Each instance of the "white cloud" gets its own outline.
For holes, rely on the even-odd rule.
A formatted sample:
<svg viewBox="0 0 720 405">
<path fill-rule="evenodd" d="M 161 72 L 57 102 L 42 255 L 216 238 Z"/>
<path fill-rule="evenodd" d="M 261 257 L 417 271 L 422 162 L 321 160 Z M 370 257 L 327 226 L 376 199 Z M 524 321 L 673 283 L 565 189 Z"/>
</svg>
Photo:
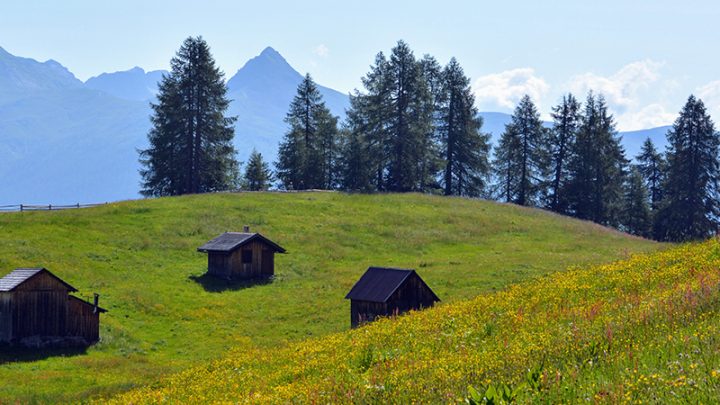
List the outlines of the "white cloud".
<svg viewBox="0 0 720 405">
<path fill-rule="evenodd" d="M 696 89 L 695 95 L 701 99 L 716 122 L 720 121 L 720 80 L 716 80 L 708 83 Z"/>
<path fill-rule="evenodd" d="M 625 131 L 644 129 L 672 124 L 675 114 L 666 110 L 663 104 L 658 103 L 658 97 L 665 96 L 672 93 L 678 86 L 677 82 L 673 80 L 662 79 L 660 72 L 665 63 L 647 59 L 630 63 L 624 66 L 615 73 L 608 76 L 603 76 L 592 73 L 585 73 L 572 77 L 567 87 L 570 91 L 583 98 L 586 93 L 591 90 L 597 94 L 603 94 L 616 120 L 619 129 Z M 653 97 L 649 105 L 642 101 L 649 97 Z"/>
<path fill-rule="evenodd" d="M 323 58 L 328 56 L 329 54 L 329 49 L 326 45 L 322 44 L 318 44 L 313 50 L 313 53 L 318 56 Z"/>
<path fill-rule="evenodd" d="M 518 68 L 480 77 L 475 80 L 472 86 L 478 108 L 482 110 L 503 109 L 513 109 L 522 97 L 527 94 L 537 103 L 549 91 L 550 87 L 544 79 L 535 75 L 534 69 L 530 68 Z"/>
<path fill-rule="evenodd" d="M 662 105 L 655 103 L 646 106 L 636 111 L 628 111 L 617 116 L 618 127 L 624 131 L 629 131 L 652 128 L 671 124 L 675 118 L 675 114 L 666 111 Z"/>
<path fill-rule="evenodd" d="M 623 67 L 615 73 L 609 76 L 602 76 L 591 73 L 587 73 L 575 76 L 570 80 L 569 87 L 570 91 L 581 96 L 591 90 L 596 93 L 602 94 L 617 113 L 624 114 L 639 107 L 639 92 L 647 89 L 660 78 L 659 70 L 665 63 L 648 60 L 644 60 L 631 63 Z"/>
</svg>

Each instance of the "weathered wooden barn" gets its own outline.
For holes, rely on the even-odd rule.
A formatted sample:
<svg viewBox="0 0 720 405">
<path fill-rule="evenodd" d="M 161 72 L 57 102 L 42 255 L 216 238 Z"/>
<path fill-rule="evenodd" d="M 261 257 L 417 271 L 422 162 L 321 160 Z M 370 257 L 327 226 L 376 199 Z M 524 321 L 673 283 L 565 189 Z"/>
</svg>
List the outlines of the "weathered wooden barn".
<svg viewBox="0 0 720 405">
<path fill-rule="evenodd" d="M 226 232 L 198 248 L 198 252 L 204 252 L 208 254 L 208 270 L 207 274 L 226 279 L 235 279 L 244 280 L 258 278 L 267 278 L 274 275 L 274 253 L 286 253 L 285 249 L 269 239 L 258 233 L 251 233 L 248 227 L 244 227 L 243 232 Z"/>
<path fill-rule="evenodd" d="M 68 345 L 72 344 L 89 345 L 99 340 L 99 315 L 106 310 L 98 306 L 98 295 L 94 294 L 96 303 L 92 304 L 69 294 L 77 290 L 45 268 L 19 268 L 0 279 L 0 342 L 15 344 L 23 344 L 31 339 L 37 342 L 55 342 L 48 344 Z"/>
<path fill-rule="evenodd" d="M 356 327 L 363 323 L 372 321 L 381 316 L 399 315 L 410 310 L 418 310 L 430 307 L 440 300 L 436 295 L 413 269 L 405 269 L 370 267 L 356 283 L 345 298 L 351 300 L 351 326 Z"/>
</svg>

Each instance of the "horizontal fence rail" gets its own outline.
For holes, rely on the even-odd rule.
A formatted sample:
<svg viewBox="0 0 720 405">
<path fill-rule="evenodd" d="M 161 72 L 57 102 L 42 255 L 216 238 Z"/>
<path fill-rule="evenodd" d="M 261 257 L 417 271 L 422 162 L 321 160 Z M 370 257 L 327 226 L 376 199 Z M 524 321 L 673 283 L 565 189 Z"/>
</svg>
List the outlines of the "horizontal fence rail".
<svg viewBox="0 0 720 405">
<path fill-rule="evenodd" d="M 85 208 L 93 207 L 97 206 L 106 205 L 107 203 L 84 204 L 76 203 L 78 204 L 66 205 L 56 205 L 50 204 L 46 205 L 20 204 L 8 205 L 4 205 L 0 206 L 0 212 L 13 212 L 36 211 L 46 211 L 63 210 Z"/>
</svg>

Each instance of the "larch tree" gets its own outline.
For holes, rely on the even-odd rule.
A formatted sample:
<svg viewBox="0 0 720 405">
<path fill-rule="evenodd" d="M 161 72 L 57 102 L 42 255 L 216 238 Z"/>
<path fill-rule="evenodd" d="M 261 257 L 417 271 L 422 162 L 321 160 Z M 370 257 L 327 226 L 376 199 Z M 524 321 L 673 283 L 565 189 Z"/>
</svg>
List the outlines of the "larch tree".
<svg viewBox="0 0 720 405">
<path fill-rule="evenodd" d="M 272 181 L 272 174 L 268 163 L 264 161 L 262 154 L 253 149 L 249 157 L 245 170 L 243 178 L 242 189 L 249 191 L 264 191 L 270 188 Z"/>
<path fill-rule="evenodd" d="M 481 133 L 482 121 L 474 105 L 475 101 L 470 85 L 470 81 L 465 75 L 457 60 L 453 57 L 443 72 L 443 96 L 439 105 L 438 127 L 440 134 L 440 143 L 445 166 L 443 179 L 444 191 L 445 195 L 480 196 L 484 190 L 487 177 L 490 169 L 488 160 L 489 146 L 489 135 Z"/>
<path fill-rule="evenodd" d="M 148 135 L 149 148 L 139 151 L 140 156 L 142 183 L 141 193 L 145 196 L 164 196 L 219 191 L 237 188 L 239 181 L 239 168 L 233 143 L 235 117 L 225 116 L 230 101 L 226 96 L 225 76 L 216 65 L 207 43 L 200 37 L 186 39 L 171 62 L 171 71 L 160 81 L 157 102 L 152 104 L 153 114 L 151 118 L 152 127 Z"/>
<path fill-rule="evenodd" d="M 496 151 L 496 174 L 507 201 L 522 205 L 538 205 L 542 198 L 543 184 L 546 178 L 548 165 L 547 146 L 547 132 L 543 125 L 536 107 L 528 95 L 525 95 L 515 109 L 511 121 L 507 126 Z"/>
<path fill-rule="evenodd" d="M 568 188 L 569 212 L 578 218 L 590 220 L 597 223 L 617 227 L 621 221 L 620 214 L 622 203 L 624 178 L 626 169 L 628 163 L 615 128 L 614 118 L 608 111 L 604 98 L 590 93 L 587 98 L 580 127 L 573 145 L 572 158 L 569 163 L 569 177 Z"/>
<path fill-rule="evenodd" d="M 622 229 L 631 234 L 647 238 L 652 236 L 652 222 L 650 208 L 648 201 L 648 191 L 646 187 L 642 176 L 637 167 L 632 167 L 628 174 L 625 186 L 621 216 Z"/>
<path fill-rule="evenodd" d="M 640 152 L 636 157 L 636 166 L 642 176 L 649 194 L 650 207 L 653 212 L 657 211 L 662 200 L 662 189 L 665 176 L 666 164 L 663 154 L 657 151 L 651 139 L 647 138 L 644 142 Z"/>
<path fill-rule="evenodd" d="M 276 164 L 277 176 L 285 189 L 299 190 L 316 188 L 325 189 L 332 187 L 337 151 L 338 135 L 337 118 L 332 115 L 326 106 L 316 85 L 308 73 L 298 87 L 297 93 L 291 103 L 285 121 L 290 126 L 279 147 L 278 160 Z"/>
<path fill-rule="evenodd" d="M 566 94 L 563 98 L 561 103 L 552 109 L 553 126 L 548 139 L 548 150 L 551 160 L 550 164 L 551 176 L 549 183 L 550 191 L 548 207 L 555 212 L 566 213 L 568 208 L 568 203 L 566 193 L 569 176 L 568 164 L 572 157 L 573 146 L 581 121 L 580 109 L 581 105 L 572 94 Z"/>
<path fill-rule="evenodd" d="M 682 241 L 706 238 L 717 231 L 720 208 L 718 198 L 718 182 L 720 175 L 720 163 L 718 159 L 720 138 L 702 101 L 691 95 L 667 135 L 669 143 L 667 154 L 667 174 L 663 189 L 664 194 L 661 206 L 655 217 L 655 232 L 658 239 L 671 241 Z"/>
<path fill-rule="evenodd" d="M 519 194 L 520 184 L 520 174 L 521 170 L 520 166 L 522 159 L 521 153 L 522 147 L 521 137 L 513 125 L 510 122 L 505 128 L 498 143 L 495 148 L 494 154 L 494 158 L 492 167 L 495 175 L 496 185 L 498 192 L 498 198 L 507 202 L 515 202 Z"/>
<path fill-rule="evenodd" d="M 389 151 L 388 174 L 388 190 L 401 192 L 412 191 L 422 191 L 423 175 L 418 168 L 418 162 L 427 159 L 426 149 L 429 143 L 428 138 L 433 134 L 433 100 L 421 68 L 412 51 L 404 41 L 399 41 L 391 52 L 387 68 L 388 98 L 381 104 L 389 109 L 383 116 L 387 117 L 385 125 L 388 130 L 388 142 L 387 147 Z"/>
<path fill-rule="evenodd" d="M 428 78 L 436 67 L 431 60 L 418 61 L 406 42 L 400 41 L 391 51 L 388 59 L 382 52 L 377 55 L 369 73 L 362 79 L 364 92 L 357 91 L 351 97 L 351 107 L 348 113 L 347 125 L 355 142 L 360 141 L 365 145 L 363 153 L 367 159 L 368 168 L 372 173 L 372 189 L 379 191 L 427 191 L 435 187 L 439 160 L 435 140 L 434 101 Z M 352 149 L 345 149 L 342 160 L 347 163 L 353 158 L 344 154 Z"/>
<path fill-rule="evenodd" d="M 428 89 L 431 99 L 431 108 L 432 124 L 427 128 L 431 131 L 427 136 L 423 138 L 425 144 L 422 148 L 422 155 L 418 162 L 419 190 L 425 192 L 434 192 L 441 189 L 437 174 L 442 171 L 443 163 L 440 150 L 441 126 L 441 112 L 443 103 L 446 101 L 445 82 L 445 77 L 443 68 L 432 55 L 424 55 L 419 62 L 420 69 Z"/>
</svg>

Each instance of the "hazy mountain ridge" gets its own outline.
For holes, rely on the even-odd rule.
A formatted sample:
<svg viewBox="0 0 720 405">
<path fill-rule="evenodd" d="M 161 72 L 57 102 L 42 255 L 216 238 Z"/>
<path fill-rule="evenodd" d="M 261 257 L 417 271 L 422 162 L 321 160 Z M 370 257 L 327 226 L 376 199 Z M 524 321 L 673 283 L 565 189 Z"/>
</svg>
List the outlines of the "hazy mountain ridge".
<svg viewBox="0 0 720 405">
<path fill-rule="evenodd" d="M 150 102 L 154 99 L 158 83 L 165 71 L 160 70 L 147 72 L 138 67 L 126 71 L 102 74 L 82 82 L 57 61 L 39 62 L 33 59 L 13 56 L 0 47 L 0 204 L 101 202 L 138 197 L 139 183 L 137 149 L 146 146 L 146 135 L 150 127 Z M 228 96 L 233 100 L 228 113 L 238 116 L 235 143 L 240 160 L 245 160 L 254 146 L 270 161 L 274 161 L 278 144 L 286 130 L 285 115 L 302 77 L 277 51 L 268 47 L 228 79 Z M 634 156 L 648 134 L 663 149 L 665 127 L 625 133 L 623 142 L 630 157 Z M 318 86 L 326 103 L 333 113 L 343 118 L 350 102 L 347 95 L 326 87 Z M 494 142 L 499 137 L 510 118 L 509 114 L 485 112 L 483 130 L 492 134 Z"/>
<path fill-rule="evenodd" d="M 145 70 L 139 67 L 135 67 L 129 70 L 110 73 L 103 73 L 89 79 L 85 82 L 85 86 L 89 88 L 99 90 L 122 99 L 141 101 L 152 101 L 156 96 L 159 82 L 167 71 L 160 70 L 145 72 Z"/>
</svg>

